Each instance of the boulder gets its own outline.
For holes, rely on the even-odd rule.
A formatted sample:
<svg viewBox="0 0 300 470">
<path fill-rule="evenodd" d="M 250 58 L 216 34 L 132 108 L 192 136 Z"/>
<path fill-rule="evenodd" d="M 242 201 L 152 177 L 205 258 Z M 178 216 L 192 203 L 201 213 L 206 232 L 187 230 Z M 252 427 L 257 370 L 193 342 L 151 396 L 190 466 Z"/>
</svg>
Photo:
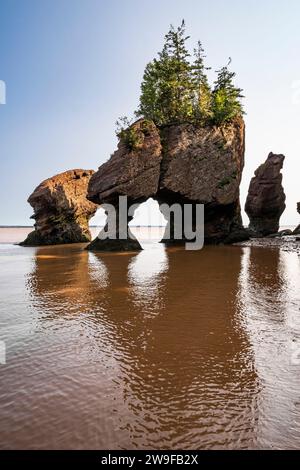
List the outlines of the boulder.
<svg viewBox="0 0 300 470">
<path fill-rule="evenodd" d="M 86 195 L 89 181 L 94 171 L 90 170 L 75 169 L 57 175 L 42 182 L 34 191 L 29 198 L 28 201 L 35 211 L 32 217 L 35 221 L 35 230 L 29 234 L 25 241 L 20 244 L 24 246 L 33 246 L 59 244 L 85 242 L 89 242 L 91 238 L 88 224 L 90 219 L 95 213 L 97 209 L 97 205 L 87 200 Z"/>
<path fill-rule="evenodd" d="M 300 226 L 299 224 L 293 232 L 293 235 L 300 235 Z"/>
<path fill-rule="evenodd" d="M 255 176 L 251 180 L 245 207 L 245 210 L 249 218 L 250 222 L 249 228 L 254 236 L 261 237 L 277 233 L 279 229 L 280 218 L 285 209 L 285 195 L 282 183 L 282 175 L 281 170 L 285 159 L 284 155 L 278 155 L 270 153 L 265 163 L 260 166 L 255 172 Z"/>
<path fill-rule="evenodd" d="M 293 235 L 293 234 L 292 230 L 289 229 L 285 229 L 273 234 L 266 235 L 266 238 L 280 238 Z"/>
</svg>

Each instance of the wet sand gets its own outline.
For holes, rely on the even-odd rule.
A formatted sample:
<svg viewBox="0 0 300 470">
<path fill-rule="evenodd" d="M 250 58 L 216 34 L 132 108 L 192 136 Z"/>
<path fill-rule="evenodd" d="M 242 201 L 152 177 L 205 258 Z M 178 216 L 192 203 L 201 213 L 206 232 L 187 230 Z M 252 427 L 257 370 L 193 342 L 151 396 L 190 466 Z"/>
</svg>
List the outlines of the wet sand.
<svg viewBox="0 0 300 470">
<path fill-rule="evenodd" d="M 277 246 L 230 246 L 208 247 L 198 252 L 188 252 L 181 249 L 168 249 L 154 240 L 144 239 L 142 243 L 145 250 L 137 254 L 98 254 L 86 252 L 82 244 L 39 248 L 26 248 L 8 244 L 0 244 L 0 322 L 0 340 L 6 344 L 6 364 L 0 364 L 0 449 L 11 449 L 298 449 L 300 445 L 300 259 L 296 251 L 286 251 Z"/>
</svg>

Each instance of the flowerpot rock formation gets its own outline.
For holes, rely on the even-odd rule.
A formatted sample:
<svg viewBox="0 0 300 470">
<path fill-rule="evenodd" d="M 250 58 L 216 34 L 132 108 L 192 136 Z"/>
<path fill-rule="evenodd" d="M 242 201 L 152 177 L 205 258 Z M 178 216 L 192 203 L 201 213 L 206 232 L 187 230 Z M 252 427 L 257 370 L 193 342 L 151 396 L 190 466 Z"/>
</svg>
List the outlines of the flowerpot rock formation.
<svg viewBox="0 0 300 470">
<path fill-rule="evenodd" d="M 284 155 L 270 153 L 266 161 L 255 171 L 255 176 L 251 179 L 248 195 L 246 202 L 245 209 L 250 221 L 249 228 L 253 236 L 264 237 L 278 232 L 280 224 L 280 218 L 286 207 L 285 202 L 286 198 L 282 184 L 282 175 L 281 170 L 285 159 Z"/>
<path fill-rule="evenodd" d="M 92 170 L 75 169 L 57 175 L 42 182 L 29 197 L 28 201 L 35 211 L 32 217 L 35 221 L 35 228 L 21 245 L 26 246 L 32 246 L 87 242 L 91 241 L 91 237 L 88 224 L 90 219 L 95 213 L 97 209 L 97 205 L 87 200 L 86 196 L 89 181 L 94 171 Z"/>
<path fill-rule="evenodd" d="M 158 128 L 152 121 L 140 119 L 131 126 L 120 139 L 117 151 L 92 176 L 89 183 L 87 198 L 96 205 L 112 204 L 118 212 L 119 196 L 127 196 L 128 204 L 141 204 L 151 197 L 158 201 L 159 205 L 178 203 L 181 207 L 185 204 L 205 204 L 205 243 L 228 243 L 248 239 L 248 234 L 242 225 L 240 209 L 239 190 L 244 163 L 245 135 L 245 126 L 242 118 L 237 118 L 232 122 L 220 127 L 212 126 L 201 127 L 190 123 L 170 125 Z M 118 240 L 101 239 L 101 235 L 88 246 L 88 250 L 105 251 L 109 249 L 123 250 L 142 249 L 139 243 L 136 239 Z M 171 217 L 168 221 L 171 237 L 165 242 L 178 243 L 173 237 Z"/>
</svg>

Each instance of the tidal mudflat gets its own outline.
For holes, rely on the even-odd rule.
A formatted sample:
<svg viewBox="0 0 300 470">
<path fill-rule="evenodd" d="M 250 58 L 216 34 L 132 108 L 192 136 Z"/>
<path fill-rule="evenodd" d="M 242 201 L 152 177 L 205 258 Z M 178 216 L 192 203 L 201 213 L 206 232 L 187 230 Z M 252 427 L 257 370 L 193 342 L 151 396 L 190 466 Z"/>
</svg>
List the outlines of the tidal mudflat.
<svg viewBox="0 0 300 470">
<path fill-rule="evenodd" d="M 35 248 L 26 248 L 7 243 L 0 245 L 1 282 L 0 339 L 6 347 L 6 364 L 0 364 L 0 447 L 4 449 L 74 448 L 79 449 L 182 449 L 298 449 L 300 444 L 300 266 L 298 253 L 294 250 L 286 251 L 277 246 L 212 246 L 195 253 L 176 248 L 167 249 L 156 241 L 156 232 L 154 239 L 142 240 L 144 251 L 137 253 L 101 254 L 84 251 L 84 244 Z M 15 229 L 14 241 L 24 238 L 24 229 Z"/>
</svg>

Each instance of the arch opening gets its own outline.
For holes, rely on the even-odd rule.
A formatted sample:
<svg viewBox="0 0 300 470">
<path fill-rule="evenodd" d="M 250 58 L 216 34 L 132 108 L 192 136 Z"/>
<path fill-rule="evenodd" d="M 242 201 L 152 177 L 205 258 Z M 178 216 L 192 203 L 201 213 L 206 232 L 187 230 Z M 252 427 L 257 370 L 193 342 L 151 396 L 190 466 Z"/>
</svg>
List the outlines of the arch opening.
<svg viewBox="0 0 300 470">
<path fill-rule="evenodd" d="M 158 202 L 152 198 L 148 198 L 145 202 L 141 203 L 135 211 L 132 219 L 129 223 L 129 227 L 130 227 L 133 233 L 141 244 L 146 245 L 150 243 L 157 243 L 161 241 L 163 237 L 167 223 L 167 221 L 160 210 Z"/>
<path fill-rule="evenodd" d="M 102 229 L 104 228 L 107 222 L 107 216 L 104 209 L 100 206 L 97 210 L 95 214 L 89 221 L 89 228 L 91 233 L 91 237 L 93 241 L 94 240 Z"/>
</svg>

